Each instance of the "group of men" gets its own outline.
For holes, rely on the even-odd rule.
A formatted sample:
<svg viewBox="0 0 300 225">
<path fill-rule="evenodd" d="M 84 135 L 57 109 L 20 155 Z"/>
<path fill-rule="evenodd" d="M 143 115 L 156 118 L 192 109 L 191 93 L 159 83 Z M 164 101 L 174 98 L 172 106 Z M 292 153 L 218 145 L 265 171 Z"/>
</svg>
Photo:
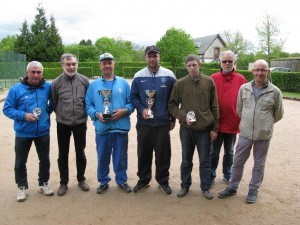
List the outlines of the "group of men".
<svg viewBox="0 0 300 225">
<path fill-rule="evenodd" d="M 28 154 L 33 141 L 39 158 L 39 191 L 45 195 L 50 196 L 54 194 L 48 185 L 50 164 L 49 155 L 49 145 L 50 115 L 53 110 L 56 114 L 58 149 L 58 166 L 60 174 L 60 184 L 57 194 L 62 197 L 67 192 L 69 179 L 68 160 L 71 134 L 73 134 L 76 156 L 78 186 L 84 191 L 90 191 L 85 176 L 87 161 L 85 154 L 87 122 L 88 115 L 94 123 L 97 155 L 98 159 L 97 178 L 100 184 L 97 190 L 98 195 L 108 190 L 111 179 L 109 172 L 110 158 L 112 160 L 116 183 L 124 191 L 138 193 L 148 187 L 152 177 L 152 169 L 153 151 L 155 158 L 155 178 L 161 190 L 166 194 L 171 194 L 172 190 L 169 184 L 169 171 L 171 160 L 171 150 L 170 131 L 174 128 L 177 118 L 180 125 L 179 134 L 182 148 L 181 177 L 181 188 L 177 194 L 180 198 L 187 194 L 192 183 L 193 154 L 196 146 L 199 157 L 200 188 L 205 198 L 209 200 L 214 198 L 210 190 L 215 180 L 221 146 L 224 145 L 223 170 L 223 179 L 229 186 L 217 195 L 222 199 L 236 194 L 242 176 L 243 168 L 253 146 L 254 164 L 246 202 L 254 203 L 263 179 L 265 163 L 273 129 L 273 124 L 281 119 L 283 115 L 282 96 L 280 90 L 268 81 L 267 77 L 270 72 L 267 61 L 257 59 L 252 70 L 254 78 L 250 83 L 240 74 L 236 73 L 236 55 L 230 51 L 225 51 L 220 54 L 221 71 L 209 77 L 200 72 L 201 63 L 199 57 L 193 54 L 187 56 L 184 63 L 189 75 L 177 80 L 172 71 L 160 66 L 160 51 L 154 44 L 145 49 L 146 67 L 136 73 L 130 86 L 127 81 L 114 73 L 115 61 L 114 56 L 109 53 L 100 54 L 99 67 L 103 75 L 91 83 L 86 77 L 77 72 L 78 60 L 73 54 L 64 54 L 61 58 L 63 73 L 50 84 L 43 79 L 43 65 L 35 60 L 27 65 L 27 74 L 22 82 L 12 87 L 9 92 L 3 108 L 4 114 L 13 120 L 16 133 L 15 144 L 15 177 L 19 190 L 16 201 L 26 201 L 28 186 L 26 165 Z M 131 128 L 130 116 L 137 109 L 137 129 L 138 183 L 132 188 L 127 184 L 128 152 L 128 133 Z M 235 155 L 234 150 L 236 135 L 240 132 Z"/>
</svg>

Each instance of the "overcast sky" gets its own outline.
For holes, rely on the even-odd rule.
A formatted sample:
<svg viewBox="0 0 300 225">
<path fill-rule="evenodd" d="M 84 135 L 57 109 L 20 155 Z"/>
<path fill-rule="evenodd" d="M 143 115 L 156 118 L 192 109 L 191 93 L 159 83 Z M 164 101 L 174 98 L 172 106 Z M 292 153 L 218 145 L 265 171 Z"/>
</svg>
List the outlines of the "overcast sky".
<svg viewBox="0 0 300 225">
<path fill-rule="evenodd" d="M 194 38 L 220 33 L 220 34 L 227 30 L 233 32 L 240 31 L 245 39 L 257 44 L 257 35 L 256 28 L 261 22 L 265 14 L 267 13 L 276 18 L 280 22 L 279 27 L 281 32 L 280 37 L 285 40 L 285 46 L 284 50 L 288 52 L 300 52 L 300 17 L 299 8 L 295 1 L 289 0 L 280 1 L 254 0 L 249 1 L 237 0 L 146 0 L 60 0 L 0 0 L 0 40 L 7 35 L 19 34 L 22 23 L 26 20 L 31 25 L 37 12 L 38 3 L 42 3 L 42 7 L 45 9 L 47 18 L 53 15 L 56 21 L 56 26 L 64 44 L 69 44 L 78 43 L 82 39 L 95 41 L 104 36 L 114 38 L 121 38 L 141 45 L 154 44 L 162 37 L 169 28 L 173 27 L 184 30 Z"/>
</svg>

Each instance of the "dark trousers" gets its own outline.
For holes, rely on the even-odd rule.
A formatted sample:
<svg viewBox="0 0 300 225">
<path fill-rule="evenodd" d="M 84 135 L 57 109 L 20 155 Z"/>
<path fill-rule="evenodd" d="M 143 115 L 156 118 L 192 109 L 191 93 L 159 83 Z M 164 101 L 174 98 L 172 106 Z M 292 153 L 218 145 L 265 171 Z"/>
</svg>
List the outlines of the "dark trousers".
<svg viewBox="0 0 300 225">
<path fill-rule="evenodd" d="M 182 146 L 182 152 L 181 175 L 181 187 L 187 189 L 191 186 L 192 182 L 191 174 L 193 167 L 193 157 L 196 145 L 198 153 L 199 159 L 199 170 L 200 178 L 201 182 L 200 187 L 202 191 L 208 190 L 210 187 L 210 176 L 211 172 L 210 159 L 210 131 L 194 131 L 186 127 L 180 126 L 180 138 Z"/>
<path fill-rule="evenodd" d="M 38 182 L 41 187 L 43 183 L 48 182 L 50 174 L 49 172 L 50 168 L 49 151 L 49 134 L 43 136 L 34 138 L 26 138 L 16 137 L 15 140 L 15 180 L 18 186 L 19 187 L 24 186 L 28 188 L 27 173 L 26 162 L 27 164 L 28 155 L 33 141 L 34 142 L 38 156 L 39 160 L 39 165 Z"/>
<path fill-rule="evenodd" d="M 223 133 L 219 132 L 217 138 L 213 143 L 211 146 L 211 170 L 212 168 L 211 178 L 212 182 L 216 177 L 216 170 L 218 166 L 219 160 L 220 151 L 223 143 L 224 150 L 223 161 L 223 163 L 222 161 L 223 167 L 223 177 L 227 180 L 229 181 L 232 171 L 231 173 L 232 162 L 233 164 L 234 147 L 236 140 L 236 134 L 228 133 Z"/>
<path fill-rule="evenodd" d="M 80 182 L 85 180 L 84 173 L 85 175 L 86 163 L 87 163 L 86 156 L 84 151 L 86 146 L 86 133 L 87 127 L 86 123 L 81 124 L 76 126 L 72 126 L 66 125 L 59 123 L 57 123 L 57 134 L 59 151 L 58 164 L 59 169 L 60 173 L 60 184 L 68 184 L 69 180 L 69 168 L 68 163 L 70 143 L 70 139 L 72 132 L 74 140 L 76 156 L 77 176 L 77 181 Z"/>
<path fill-rule="evenodd" d="M 138 157 L 138 170 L 137 174 L 139 178 L 138 183 L 148 184 L 152 177 L 152 169 L 153 149 L 155 153 L 155 161 L 156 169 L 155 178 L 159 184 L 168 184 L 169 180 L 169 172 L 171 156 L 170 132 L 170 125 L 158 126 L 137 125 L 137 137 L 138 147 L 137 151 Z"/>
</svg>

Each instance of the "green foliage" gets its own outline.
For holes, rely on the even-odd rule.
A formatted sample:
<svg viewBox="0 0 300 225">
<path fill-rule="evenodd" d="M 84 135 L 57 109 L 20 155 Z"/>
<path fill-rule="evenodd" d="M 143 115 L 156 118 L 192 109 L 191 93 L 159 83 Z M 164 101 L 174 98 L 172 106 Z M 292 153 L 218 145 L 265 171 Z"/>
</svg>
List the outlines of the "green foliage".
<svg viewBox="0 0 300 225">
<path fill-rule="evenodd" d="M 132 43 L 129 41 L 124 40 L 105 37 L 99 38 L 101 39 L 96 40 L 95 45 L 97 49 L 100 54 L 107 52 L 111 53 L 115 58 L 117 62 L 128 62 L 133 61 L 135 55 L 135 51 L 133 49 Z"/>
<path fill-rule="evenodd" d="M 45 10 L 39 5 L 37 9 L 38 13 L 35 17 L 34 23 L 31 26 L 31 31 L 29 31 L 27 22 L 25 21 L 22 26 L 21 33 L 20 35 L 17 35 L 17 40 L 14 46 L 14 50 L 27 56 L 27 60 L 30 61 L 34 60 L 41 61 L 55 61 L 59 59 L 63 52 L 62 40 L 55 25 L 55 21 L 54 17 L 50 16 L 50 26 L 45 14 Z"/>
<path fill-rule="evenodd" d="M 259 43 L 259 54 L 263 56 L 261 58 L 265 59 L 270 65 L 271 60 L 277 57 L 278 52 L 282 52 L 284 42 L 283 40 L 279 40 L 280 31 L 278 21 L 276 18 L 268 14 L 266 14 L 262 20 L 260 25 L 256 27 L 257 33 L 258 31 Z"/>
<path fill-rule="evenodd" d="M 236 55 L 240 56 L 241 54 L 245 54 L 248 50 L 252 49 L 253 44 L 250 42 L 244 39 L 242 33 L 238 32 L 232 33 L 229 31 L 224 31 L 223 35 L 226 43 L 226 50 L 230 50 L 236 54 Z"/>
<path fill-rule="evenodd" d="M 14 50 L 14 46 L 17 39 L 17 36 L 15 35 L 7 35 L 5 38 L 1 39 L 0 46 L 0 51 L 12 51 Z"/>
<path fill-rule="evenodd" d="M 97 50 L 96 46 L 92 45 L 86 45 L 70 44 L 72 45 L 68 45 L 64 46 L 64 52 L 72 53 L 72 54 L 76 55 L 80 63 L 81 62 L 94 62 L 98 60 L 99 54 L 98 50 Z"/>
<path fill-rule="evenodd" d="M 166 31 L 166 33 L 156 44 L 159 49 L 160 49 L 161 55 L 161 61 L 170 62 L 172 66 L 175 73 L 177 68 L 183 65 L 184 60 L 186 56 L 192 53 L 197 54 L 197 51 L 196 46 L 191 36 L 181 29 L 171 28 L 170 29 Z"/>
<path fill-rule="evenodd" d="M 286 73 L 278 72 L 273 72 L 271 73 L 271 77 L 272 83 L 273 83 L 283 91 L 292 92 L 300 92 L 300 73 L 294 72 L 284 72 Z"/>
</svg>

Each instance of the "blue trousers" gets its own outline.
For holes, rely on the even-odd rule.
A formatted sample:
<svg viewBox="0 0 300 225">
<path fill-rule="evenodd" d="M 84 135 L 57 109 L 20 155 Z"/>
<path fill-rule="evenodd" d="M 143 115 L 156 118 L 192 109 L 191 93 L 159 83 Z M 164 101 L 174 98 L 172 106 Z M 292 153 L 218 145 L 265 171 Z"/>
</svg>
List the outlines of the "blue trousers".
<svg viewBox="0 0 300 225">
<path fill-rule="evenodd" d="M 115 174 L 115 180 L 118 185 L 125 183 L 128 179 L 127 175 L 128 161 L 128 133 L 123 133 L 111 132 L 113 133 L 101 134 L 96 134 L 96 147 L 98 159 L 97 176 L 98 181 L 102 184 L 106 184 L 110 182 L 111 178 L 109 174 L 110 170 L 109 165 L 110 167 L 110 160 L 112 155 L 113 167 Z"/>
<path fill-rule="evenodd" d="M 49 149 L 49 142 L 50 138 L 48 134 L 40 137 L 31 138 L 27 138 L 15 137 L 15 168 L 14 166 L 15 173 L 15 180 L 18 186 L 19 187 L 24 186 L 28 188 L 27 173 L 26 162 L 27 164 L 28 155 L 33 141 L 34 142 L 38 156 L 39 160 L 39 164 L 38 181 L 40 187 L 43 183 L 48 182 L 50 174 L 49 172 L 50 168 Z"/>
<path fill-rule="evenodd" d="M 194 131 L 185 127 L 181 126 L 180 129 L 180 136 L 182 147 L 182 152 L 181 175 L 181 188 L 189 188 L 192 183 L 191 173 L 193 166 L 193 156 L 196 145 L 199 157 L 199 168 L 200 178 L 201 182 L 200 187 L 202 191 L 208 190 L 210 187 L 210 177 L 211 173 L 210 156 L 210 131 Z"/>
<path fill-rule="evenodd" d="M 213 181 L 216 177 L 216 170 L 218 166 L 219 162 L 219 157 L 222 145 L 223 145 L 224 149 L 223 162 L 222 160 L 223 170 L 223 178 L 227 180 L 229 180 L 231 176 L 231 169 L 233 161 L 234 146 L 236 141 L 236 134 L 219 132 L 216 140 L 212 143 L 211 148 L 211 181 Z"/>
</svg>

